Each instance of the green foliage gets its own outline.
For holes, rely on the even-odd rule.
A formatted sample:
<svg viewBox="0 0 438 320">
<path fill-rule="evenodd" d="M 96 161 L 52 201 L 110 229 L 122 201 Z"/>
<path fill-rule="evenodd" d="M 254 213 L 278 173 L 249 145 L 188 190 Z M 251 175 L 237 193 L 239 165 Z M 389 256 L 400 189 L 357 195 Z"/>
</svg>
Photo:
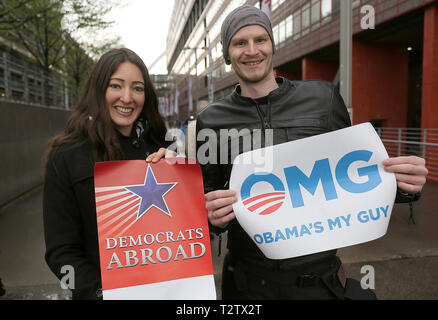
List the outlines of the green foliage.
<svg viewBox="0 0 438 320">
<path fill-rule="evenodd" d="M 62 1 L 44 0 L 34 0 L 30 1 L 16 0 L 10 0 L 3 3 L 10 3 L 9 9 L 5 15 L 5 19 L 11 27 L 4 27 L 7 31 L 2 33 L 2 37 L 19 45 L 29 52 L 38 64 L 48 73 L 52 67 L 56 66 L 59 61 L 63 58 L 64 30 L 62 27 Z"/>
<path fill-rule="evenodd" d="M 93 57 L 120 40 L 112 39 L 107 43 L 101 43 L 97 46 L 93 41 L 89 42 L 83 39 L 77 40 L 83 35 L 92 35 L 97 30 L 109 27 L 113 23 L 107 20 L 106 15 L 116 4 L 114 0 L 0 0 L 0 37 L 13 43 L 28 52 L 42 69 L 47 77 L 54 69 L 64 74 L 68 80 L 74 83 L 78 92 L 94 63 Z"/>
</svg>

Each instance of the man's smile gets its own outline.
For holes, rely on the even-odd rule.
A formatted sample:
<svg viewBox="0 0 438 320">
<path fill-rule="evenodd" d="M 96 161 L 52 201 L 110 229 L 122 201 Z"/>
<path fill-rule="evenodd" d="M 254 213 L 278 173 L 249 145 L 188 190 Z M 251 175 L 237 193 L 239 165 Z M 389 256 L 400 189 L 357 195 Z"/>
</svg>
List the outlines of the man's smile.
<svg viewBox="0 0 438 320">
<path fill-rule="evenodd" d="M 241 63 L 247 66 L 255 66 L 260 64 L 265 60 L 261 59 L 258 59 L 260 60 L 257 60 L 245 61 Z"/>
</svg>

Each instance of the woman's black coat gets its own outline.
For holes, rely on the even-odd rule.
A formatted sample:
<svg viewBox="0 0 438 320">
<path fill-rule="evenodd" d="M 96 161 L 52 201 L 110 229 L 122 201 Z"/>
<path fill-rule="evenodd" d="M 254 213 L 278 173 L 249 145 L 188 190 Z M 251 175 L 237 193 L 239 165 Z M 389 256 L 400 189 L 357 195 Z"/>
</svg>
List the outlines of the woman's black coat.
<svg viewBox="0 0 438 320">
<path fill-rule="evenodd" d="M 101 298 L 101 283 L 97 228 L 94 186 L 94 164 L 90 142 L 85 141 L 72 145 L 62 145 L 52 151 L 46 166 L 43 205 L 44 227 L 46 247 L 45 259 L 53 273 L 61 280 L 63 276 L 72 275 L 68 266 L 74 267 L 74 281 L 65 282 L 73 292 L 73 299 L 94 299 Z M 165 145 L 152 138 L 147 129 L 145 133 L 140 140 L 130 137 L 124 137 L 119 134 L 120 143 L 124 152 L 124 160 L 136 160 L 145 159 L 149 155 Z"/>
</svg>

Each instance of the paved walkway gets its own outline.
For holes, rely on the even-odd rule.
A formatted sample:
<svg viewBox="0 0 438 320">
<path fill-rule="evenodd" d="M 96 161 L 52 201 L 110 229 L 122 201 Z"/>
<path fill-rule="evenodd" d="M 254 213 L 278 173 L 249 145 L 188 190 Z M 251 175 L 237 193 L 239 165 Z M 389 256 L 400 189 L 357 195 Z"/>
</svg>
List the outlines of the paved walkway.
<svg viewBox="0 0 438 320">
<path fill-rule="evenodd" d="M 438 184 L 426 183 L 421 201 L 414 204 L 414 217 L 416 224 L 409 223 L 409 204 L 396 204 L 393 210 L 387 234 L 383 237 L 374 241 L 341 249 L 338 252 L 343 261 L 348 276 L 359 279 L 365 275 L 360 272 L 364 265 L 373 265 L 375 272 L 375 290 L 379 299 L 438 299 L 438 235 L 436 231 L 438 224 Z M 69 292 L 60 288 L 58 281 L 48 268 L 44 260 L 44 243 L 42 219 L 42 188 L 37 188 L 18 200 L 0 209 L 0 276 L 8 292 L 0 299 L 30 299 L 34 300 L 69 299 Z M 217 236 L 212 242 L 215 276 L 219 298 L 222 260 L 226 251 L 226 237 L 222 242 L 222 255 L 217 257 Z"/>
<path fill-rule="evenodd" d="M 0 209 L 0 277 L 6 289 L 6 295 L 0 298 L 1 299 L 41 299 L 45 300 L 65 298 L 70 296 L 69 292 L 61 289 L 58 280 L 49 269 L 44 259 L 45 245 L 43 232 L 42 209 L 42 187 L 38 187 L 19 199 L 11 203 Z"/>
</svg>

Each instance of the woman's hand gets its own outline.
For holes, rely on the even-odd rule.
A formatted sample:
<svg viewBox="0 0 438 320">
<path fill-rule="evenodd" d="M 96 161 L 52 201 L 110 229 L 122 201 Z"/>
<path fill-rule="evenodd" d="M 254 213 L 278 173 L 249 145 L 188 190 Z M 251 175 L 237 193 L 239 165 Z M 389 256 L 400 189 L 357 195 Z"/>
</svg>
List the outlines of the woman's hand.
<svg viewBox="0 0 438 320">
<path fill-rule="evenodd" d="M 165 148 L 160 148 L 158 151 L 151 154 L 146 158 L 146 162 L 151 162 L 155 163 L 159 161 L 160 159 L 164 157 L 167 158 L 171 158 L 176 157 L 176 153 L 172 151 Z"/>
</svg>

